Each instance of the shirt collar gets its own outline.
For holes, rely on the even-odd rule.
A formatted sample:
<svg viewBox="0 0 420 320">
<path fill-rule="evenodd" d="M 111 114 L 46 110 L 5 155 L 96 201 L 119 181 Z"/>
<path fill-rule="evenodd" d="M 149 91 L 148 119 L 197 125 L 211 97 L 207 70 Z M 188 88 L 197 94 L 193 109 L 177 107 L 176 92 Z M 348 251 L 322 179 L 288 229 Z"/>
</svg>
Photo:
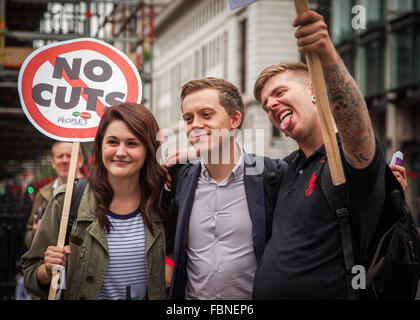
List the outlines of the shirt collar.
<svg viewBox="0 0 420 320">
<path fill-rule="evenodd" d="M 236 178 L 243 176 L 244 170 L 244 151 L 242 147 L 238 145 L 238 147 L 240 151 L 240 156 L 236 164 L 232 170 L 231 175 L 232 175 Z"/>
<path fill-rule="evenodd" d="M 313 154 L 315 155 L 316 154 L 322 154 L 322 155 L 326 154 L 325 144 L 324 144 L 318 148 Z M 340 137 L 338 133 L 336 133 L 337 144 L 339 148 L 341 145 L 341 141 Z"/>
<path fill-rule="evenodd" d="M 242 177 L 244 172 L 244 152 L 243 147 L 236 143 L 236 145 L 240 151 L 240 156 L 238 160 L 227 179 L 236 178 Z M 200 177 L 208 181 L 208 180 L 212 179 L 206 167 L 202 158 L 200 158 L 201 168 Z"/>
<path fill-rule="evenodd" d="M 290 163 L 295 164 L 297 164 L 306 162 L 306 160 L 311 159 L 317 156 L 318 155 L 322 155 L 320 156 L 326 155 L 325 143 L 316 150 L 307 158 L 306 159 L 305 155 L 301 149 L 299 149 L 297 153 Z M 339 148 L 340 146 L 341 148 L 341 141 L 340 137 L 338 133 L 336 133 L 337 144 Z"/>
<path fill-rule="evenodd" d="M 59 186 L 59 179 L 57 178 L 54 182 L 52 186 L 52 188 L 53 190 Z"/>
</svg>

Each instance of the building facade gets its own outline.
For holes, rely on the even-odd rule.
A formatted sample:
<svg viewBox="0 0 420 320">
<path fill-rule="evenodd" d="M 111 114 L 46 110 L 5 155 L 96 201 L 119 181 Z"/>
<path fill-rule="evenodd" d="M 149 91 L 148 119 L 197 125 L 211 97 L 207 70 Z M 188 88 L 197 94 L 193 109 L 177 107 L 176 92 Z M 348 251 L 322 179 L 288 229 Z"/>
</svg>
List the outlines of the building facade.
<svg viewBox="0 0 420 320">
<path fill-rule="evenodd" d="M 402 1 L 392 0 L 332 0 L 332 33 L 334 42 L 342 58 L 357 80 L 365 97 L 371 117 L 375 133 L 385 150 L 387 160 L 390 161 L 394 152 L 400 149 L 404 154 L 404 165 L 407 170 L 409 187 L 406 191 L 407 199 L 416 216 L 417 224 L 420 225 L 420 65 L 420 0 L 406 0 Z"/>
<path fill-rule="evenodd" d="M 242 131 L 242 142 L 248 152 L 253 152 L 277 158 L 281 158 L 296 149 L 296 144 L 273 127 L 261 107 L 253 98 L 253 89 L 256 78 L 265 67 L 284 61 L 298 61 L 300 57 L 297 48 L 292 24 L 296 14 L 293 2 L 286 0 L 260 0 L 250 5 L 231 11 L 226 0 L 176 0 L 171 3 L 156 17 L 153 68 L 153 100 L 152 109 L 162 128 L 165 136 L 172 134 L 167 140 L 170 145 L 186 146 L 186 138 L 180 108 L 180 87 L 189 80 L 212 76 L 226 79 L 236 85 L 242 93 L 246 106 L 246 111 Z"/>
<path fill-rule="evenodd" d="M 235 84 L 242 92 L 247 110 L 242 131 L 253 128 L 252 138 L 242 140 L 247 150 L 277 158 L 281 158 L 296 148 L 296 144 L 273 127 L 253 96 L 253 85 L 258 75 L 266 66 L 284 61 L 300 61 L 301 57 L 297 50 L 292 23 L 296 15 L 293 2 L 285 0 L 261 0 L 242 8 L 231 11 L 225 0 L 177 0 L 170 3 L 156 18 L 154 51 L 151 107 L 162 128 L 167 128 L 166 134 L 174 134 L 167 141 L 179 147 L 187 146 L 185 135 L 181 115 L 179 94 L 181 86 L 190 79 L 212 76 L 224 78 Z M 396 150 L 404 152 L 404 165 L 407 170 L 409 185 L 405 195 L 420 226 L 420 90 L 420 0 L 332 0 L 311 2 L 311 7 L 321 12 L 329 25 L 331 36 L 344 62 L 357 81 L 366 99 L 375 133 L 384 148 L 388 161 Z"/>
</svg>

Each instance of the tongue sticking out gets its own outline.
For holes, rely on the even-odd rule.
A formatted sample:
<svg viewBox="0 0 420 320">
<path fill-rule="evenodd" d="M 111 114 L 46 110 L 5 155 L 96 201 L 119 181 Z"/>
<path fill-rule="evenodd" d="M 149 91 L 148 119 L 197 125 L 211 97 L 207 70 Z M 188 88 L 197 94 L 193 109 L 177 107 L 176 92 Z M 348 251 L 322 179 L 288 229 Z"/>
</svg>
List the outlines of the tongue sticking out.
<svg viewBox="0 0 420 320">
<path fill-rule="evenodd" d="M 286 130 L 289 128 L 291 121 L 293 115 L 291 114 L 287 116 L 282 120 L 281 125 L 281 130 L 285 131 Z"/>
</svg>

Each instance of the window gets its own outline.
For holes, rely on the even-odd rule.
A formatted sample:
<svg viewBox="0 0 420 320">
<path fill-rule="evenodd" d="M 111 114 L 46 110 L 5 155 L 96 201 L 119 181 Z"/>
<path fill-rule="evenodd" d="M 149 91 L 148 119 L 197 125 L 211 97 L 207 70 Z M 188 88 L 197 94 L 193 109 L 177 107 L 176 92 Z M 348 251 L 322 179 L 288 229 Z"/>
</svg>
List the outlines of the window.
<svg viewBox="0 0 420 320">
<path fill-rule="evenodd" d="M 351 23 L 352 16 L 351 15 L 352 0 L 334 0 L 333 21 L 332 26 L 333 24 L 333 35 L 332 39 L 334 44 L 338 44 L 346 40 L 353 40 L 353 31 Z"/>
<path fill-rule="evenodd" d="M 369 29 L 379 26 L 384 25 L 385 21 L 385 0 L 360 0 L 360 5 L 364 6 L 366 10 L 366 28 Z"/>
<path fill-rule="evenodd" d="M 246 59 L 247 57 L 246 53 L 247 41 L 247 20 L 245 19 L 241 21 L 240 22 L 240 46 L 239 51 L 240 61 L 240 89 L 242 93 L 246 92 L 246 67 L 247 63 Z"/>
<path fill-rule="evenodd" d="M 215 40 L 214 40 L 210 42 L 210 52 L 209 57 L 210 63 L 209 61 L 209 66 L 212 67 L 214 66 L 216 62 L 215 61 Z"/>
<path fill-rule="evenodd" d="M 398 14 L 406 12 L 416 11 L 420 11 L 420 0 L 390 0 L 390 13 L 391 15 L 396 14 Z"/>
<path fill-rule="evenodd" d="M 208 45 L 204 45 L 201 49 L 202 56 L 201 54 L 202 61 L 201 68 L 202 66 L 201 74 L 205 77 L 207 72 L 208 66 L 207 62 L 208 60 Z"/>
<path fill-rule="evenodd" d="M 201 77 L 200 68 L 200 53 L 197 49 L 196 52 L 194 54 L 194 78 L 198 78 Z"/>
<path fill-rule="evenodd" d="M 420 27 L 411 25 L 391 34 L 391 87 L 394 88 L 415 84 L 420 84 L 420 64 L 417 62 L 420 61 Z"/>
<path fill-rule="evenodd" d="M 366 96 L 378 95 L 384 92 L 384 38 L 379 38 L 369 42 L 361 47 L 360 52 L 360 86 L 362 93 Z"/>
<path fill-rule="evenodd" d="M 220 63 L 220 46 L 221 38 L 220 36 L 216 39 L 215 52 L 215 60 L 217 64 Z"/>
<path fill-rule="evenodd" d="M 180 88 L 182 84 L 181 71 L 181 63 L 177 63 L 171 70 L 170 77 L 171 99 L 170 97 L 171 105 L 171 110 L 170 115 L 171 113 L 170 119 L 179 119 L 180 115 L 180 107 L 179 109 L 180 101 L 179 88 Z"/>
<path fill-rule="evenodd" d="M 377 112 L 373 114 L 372 113 L 370 114 L 372 127 L 375 133 L 375 136 L 381 144 L 383 147 L 385 151 L 386 149 L 387 144 L 386 127 L 386 116 L 385 112 Z M 367 106 L 371 107 L 371 105 Z"/>
<path fill-rule="evenodd" d="M 352 76 L 355 77 L 355 66 L 354 62 L 355 58 L 354 49 L 352 49 L 341 53 L 340 51 L 340 56 L 346 67 Z"/>
<path fill-rule="evenodd" d="M 412 11 L 413 1 L 411 0 L 390 0 L 390 10 L 391 12 L 406 11 Z"/>
<path fill-rule="evenodd" d="M 228 33 L 226 30 L 223 35 L 223 45 L 220 47 L 222 51 L 221 54 L 222 59 L 223 57 L 223 78 L 226 78 L 228 74 L 228 69 L 227 71 L 228 63 L 228 50 L 227 52 L 229 37 L 228 38 Z"/>
</svg>

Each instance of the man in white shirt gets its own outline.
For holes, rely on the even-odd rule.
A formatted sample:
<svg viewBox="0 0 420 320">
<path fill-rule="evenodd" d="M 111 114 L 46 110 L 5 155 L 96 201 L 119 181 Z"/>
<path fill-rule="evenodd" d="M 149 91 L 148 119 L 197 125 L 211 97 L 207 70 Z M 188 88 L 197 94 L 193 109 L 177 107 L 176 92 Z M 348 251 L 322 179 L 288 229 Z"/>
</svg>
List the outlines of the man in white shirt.
<svg viewBox="0 0 420 320">
<path fill-rule="evenodd" d="M 262 175 L 247 174 L 247 170 L 255 161 L 235 140 L 233 132 L 241 127 L 245 111 L 244 104 L 237 88 L 223 79 L 206 78 L 190 81 L 183 86 L 181 96 L 183 117 L 189 141 L 199 151 L 201 159 L 187 166 L 181 175 L 173 180 L 173 197 L 178 208 L 178 217 L 174 253 L 175 267 L 169 294 L 171 299 L 251 299 L 253 280 L 257 264 L 262 255 L 266 243 L 271 233 L 271 224 L 273 208 L 265 194 Z M 272 163 L 276 170 L 276 178 L 279 182 L 288 167 L 283 161 L 277 161 Z"/>
<path fill-rule="evenodd" d="M 66 183 L 70 164 L 72 148 L 72 143 L 58 141 L 54 143 L 51 149 L 51 157 L 50 159 L 52 167 L 56 170 L 57 178 L 41 188 L 39 190 L 34 200 L 32 207 L 31 214 L 28 220 L 25 235 L 25 245 L 29 248 L 32 242 L 34 236 L 37 230 L 40 219 L 38 215 L 43 213 L 50 199 L 52 198 L 53 190 L 60 185 Z M 77 167 L 76 178 L 84 177 L 81 171 L 84 162 L 82 153 L 80 151 L 77 163 Z"/>
</svg>

